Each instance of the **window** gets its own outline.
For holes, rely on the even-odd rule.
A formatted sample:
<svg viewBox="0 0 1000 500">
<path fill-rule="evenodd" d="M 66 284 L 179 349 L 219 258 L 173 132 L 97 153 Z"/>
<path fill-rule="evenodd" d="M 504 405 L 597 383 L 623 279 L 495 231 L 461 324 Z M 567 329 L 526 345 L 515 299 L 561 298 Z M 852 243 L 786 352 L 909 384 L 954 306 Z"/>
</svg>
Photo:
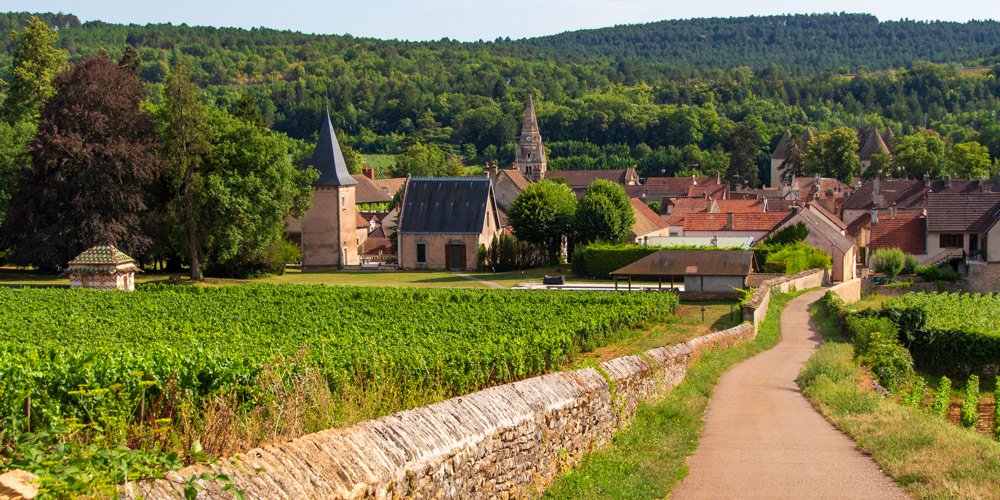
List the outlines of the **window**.
<svg viewBox="0 0 1000 500">
<path fill-rule="evenodd" d="M 346 199 L 346 194 L 342 194 L 341 203 L 342 211 L 346 211 L 347 202 Z"/>
<path fill-rule="evenodd" d="M 963 234 L 940 234 L 939 239 L 939 244 L 940 248 L 963 248 Z"/>
<path fill-rule="evenodd" d="M 426 263 L 426 242 L 418 242 L 416 245 L 416 259 L 417 263 Z"/>
</svg>

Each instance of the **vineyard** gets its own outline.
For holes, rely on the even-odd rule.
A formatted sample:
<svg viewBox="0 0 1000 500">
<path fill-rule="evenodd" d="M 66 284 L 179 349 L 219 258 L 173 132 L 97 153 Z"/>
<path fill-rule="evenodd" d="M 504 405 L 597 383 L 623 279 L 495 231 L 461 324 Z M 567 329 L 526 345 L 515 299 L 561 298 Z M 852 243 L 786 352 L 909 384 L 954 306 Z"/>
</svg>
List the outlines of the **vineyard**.
<svg viewBox="0 0 1000 500">
<path fill-rule="evenodd" d="M 196 407 L 207 396 L 231 393 L 245 410 L 269 395 L 260 386 L 261 372 L 277 370 L 284 379 L 294 379 L 297 372 L 308 368 L 320 374 L 334 398 L 341 389 L 391 386 L 400 394 L 412 388 L 439 387 L 444 395 L 458 394 L 536 374 L 562 365 L 578 353 L 620 338 L 647 319 L 666 316 L 677 308 L 676 295 L 492 290 L 430 290 L 346 287 L 252 285 L 214 288 L 152 286 L 130 294 L 54 289 L 0 290 L 0 325 L 5 333 L 0 340 L 0 443 L 16 441 L 22 432 L 50 427 L 61 422 L 131 422 L 164 416 L 163 395 L 174 394 Z M 297 361 L 275 366 L 276 359 Z"/>
<path fill-rule="evenodd" d="M 885 303 L 882 314 L 891 319 L 899 326 L 901 340 L 910 351 L 918 365 L 945 372 L 956 371 L 960 372 L 979 371 L 988 366 L 1000 363 L 1000 297 L 994 295 L 910 293 Z"/>
</svg>

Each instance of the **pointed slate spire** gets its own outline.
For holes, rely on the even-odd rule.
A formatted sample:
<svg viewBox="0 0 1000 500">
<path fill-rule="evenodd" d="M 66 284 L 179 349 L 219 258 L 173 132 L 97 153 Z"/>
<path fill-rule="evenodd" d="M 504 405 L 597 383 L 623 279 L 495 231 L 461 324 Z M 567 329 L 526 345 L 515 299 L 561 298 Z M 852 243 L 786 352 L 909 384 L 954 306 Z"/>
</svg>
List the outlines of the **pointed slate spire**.
<svg viewBox="0 0 1000 500">
<path fill-rule="evenodd" d="M 338 141 L 335 134 L 328 108 L 324 117 L 324 121 L 319 131 L 319 138 L 313 155 L 308 164 L 319 171 L 320 175 L 318 179 L 313 182 L 313 186 L 333 186 L 356 185 L 357 181 L 351 176 L 348 169 Z"/>
<path fill-rule="evenodd" d="M 532 137 L 532 140 L 537 141 L 536 137 L 540 136 L 540 131 L 538 126 L 536 114 L 533 101 L 533 97 L 529 93 L 525 109 L 521 134 L 522 142 L 525 137 Z"/>
</svg>

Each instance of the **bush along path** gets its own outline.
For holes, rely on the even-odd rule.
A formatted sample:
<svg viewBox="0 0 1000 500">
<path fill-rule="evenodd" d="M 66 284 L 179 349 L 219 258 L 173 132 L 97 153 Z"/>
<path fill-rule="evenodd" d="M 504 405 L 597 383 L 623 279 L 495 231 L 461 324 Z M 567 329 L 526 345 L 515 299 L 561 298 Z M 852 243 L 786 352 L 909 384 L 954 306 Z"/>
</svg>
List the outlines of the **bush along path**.
<svg viewBox="0 0 1000 500">
<path fill-rule="evenodd" d="M 717 498 L 750 496 L 761 498 L 908 498 L 878 467 L 870 458 L 858 451 L 854 443 L 816 412 L 800 392 L 795 380 L 803 364 L 818 348 L 821 338 L 813 327 L 808 314 L 808 306 L 823 296 L 821 290 L 795 298 L 784 310 L 781 319 L 781 341 L 776 347 L 738 365 L 725 374 L 716 388 L 705 416 L 705 429 L 696 452 L 689 461 L 689 474 L 675 490 L 673 498 Z"/>
</svg>

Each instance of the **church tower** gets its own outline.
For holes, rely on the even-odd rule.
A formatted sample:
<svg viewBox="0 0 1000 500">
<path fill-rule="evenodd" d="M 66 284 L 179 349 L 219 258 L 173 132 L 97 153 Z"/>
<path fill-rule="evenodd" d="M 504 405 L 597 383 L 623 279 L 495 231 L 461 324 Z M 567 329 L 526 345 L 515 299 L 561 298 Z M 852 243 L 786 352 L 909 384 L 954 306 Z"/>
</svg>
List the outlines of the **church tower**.
<svg viewBox="0 0 1000 500">
<path fill-rule="evenodd" d="M 357 214 L 355 203 L 355 186 L 357 182 L 349 173 L 329 115 L 327 110 L 314 153 L 308 164 L 320 172 L 320 176 L 313 184 L 312 205 L 303 218 L 301 238 L 303 270 L 325 270 L 360 265 L 356 231 Z"/>
<path fill-rule="evenodd" d="M 547 160 L 538 125 L 532 97 L 529 93 L 524 115 L 524 120 L 515 156 L 514 167 L 522 173 L 525 177 L 534 182 L 544 179 L 547 168 Z"/>
</svg>

